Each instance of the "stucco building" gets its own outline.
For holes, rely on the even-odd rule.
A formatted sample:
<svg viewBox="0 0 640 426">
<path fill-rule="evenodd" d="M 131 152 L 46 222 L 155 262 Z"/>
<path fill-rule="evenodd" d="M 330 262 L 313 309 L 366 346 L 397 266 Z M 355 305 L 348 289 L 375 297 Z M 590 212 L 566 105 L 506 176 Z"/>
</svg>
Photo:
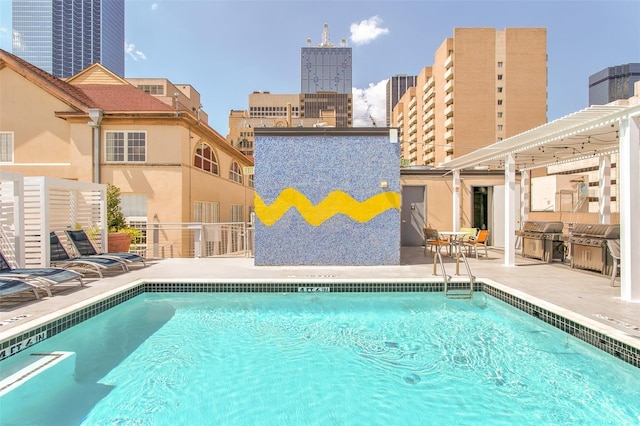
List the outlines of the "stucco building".
<svg viewBox="0 0 640 426">
<path fill-rule="evenodd" d="M 199 107 L 199 95 L 188 85 L 173 85 L 166 81 L 165 86 L 178 89 L 176 98 L 181 101 L 171 105 L 124 80 L 98 64 L 94 64 L 64 82 L 10 53 L 0 50 L 0 166 L 3 170 L 29 176 L 45 176 L 97 183 L 112 183 L 121 189 L 123 213 L 137 223 L 234 222 L 247 221 L 253 208 L 253 176 L 244 174 L 245 167 L 253 166 L 253 161 L 228 144 L 223 137 L 206 123 L 206 116 L 191 106 L 193 97 Z M 174 246 L 174 256 L 183 255 L 180 243 Z M 191 242 L 184 242 L 185 247 L 191 247 Z"/>
</svg>

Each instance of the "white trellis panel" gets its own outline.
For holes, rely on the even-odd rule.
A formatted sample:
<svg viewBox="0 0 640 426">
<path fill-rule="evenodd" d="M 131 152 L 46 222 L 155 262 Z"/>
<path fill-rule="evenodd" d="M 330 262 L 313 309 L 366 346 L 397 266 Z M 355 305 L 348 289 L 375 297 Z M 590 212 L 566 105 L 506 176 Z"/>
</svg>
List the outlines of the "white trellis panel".
<svg viewBox="0 0 640 426">
<path fill-rule="evenodd" d="M 64 231 L 80 228 L 87 230 L 94 227 L 99 228 L 99 242 L 106 241 L 106 185 L 46 177 L 24 177 L 25 267 L 44 267 L 49 266 L 49 233 L 54 230 L 62 241 L 66 240 Z"/>
<path fill-rule="evenodd" d="M 0 236 L 0 247 L 4 255 L 18 267 L 24 266 L 24 245 L 25 239 L 24 232 L 23 209 L 23 176 L 19 174 L 15 173 L 0 171 Z"/>
</svg>

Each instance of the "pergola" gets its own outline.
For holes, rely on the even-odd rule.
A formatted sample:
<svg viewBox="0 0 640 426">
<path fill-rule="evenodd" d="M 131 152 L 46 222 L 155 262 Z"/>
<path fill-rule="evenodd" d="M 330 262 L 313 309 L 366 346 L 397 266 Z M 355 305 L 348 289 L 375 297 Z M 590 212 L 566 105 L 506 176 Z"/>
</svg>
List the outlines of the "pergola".
<svg viewBox="0 0 640 426">
<path fill-rule="evenodd" d="M 453 178 L 453 229 L 458 229 L 460 225 L 458 212 L 460 205 L 460 171 L 466 169 L 503 169 L 505 174 L 505 245 L 504 266 L 515 266 L 516 194 L 515 171 L 521 172 L 521 212 L 524 222 L 529 211 L 530 170 L 595 157 L 599 158 L 599 223 L 610 223 L 610 154 L 618 153 L 618 175 L 620 223 L 621 273 L 621 299 L 640 303 L 640 212 L 640 104 L 628 106 L 614 105 L 593 106 L 540 126 L 441 164 L 441 168 L 451 171 Z"/>
</svg>

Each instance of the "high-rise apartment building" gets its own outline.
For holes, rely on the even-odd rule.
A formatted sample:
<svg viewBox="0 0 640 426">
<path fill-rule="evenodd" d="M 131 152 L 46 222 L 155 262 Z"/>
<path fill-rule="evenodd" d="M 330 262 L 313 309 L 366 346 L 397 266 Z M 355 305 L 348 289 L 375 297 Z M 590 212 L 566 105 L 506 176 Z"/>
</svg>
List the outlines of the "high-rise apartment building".
<svg viewBox="0 0 640 426">
<path fill-rule="evenodd" d="M 386 85 L 386 126 L 391 126 L 391 114 L 400 97 L 407 91 L 407 89 L 416 85 L 417 76 L 396 75 L 389 78 Z"/>
<path fill-rule="evenodd" d="M 70 77 L 94 63 L 98 62 L 118 76 L 124 77 L 124 0 L 13 0 L 12 6 L 13 44 L 12 49 L 14 54 L 43 70 L 61 78 Z"/>
<path fill-rule="evenodd" d="M 609 67 L 589 76 L 589 105 L 603 105 L 621 99 L 628 99 L 634 95 L 634 83 L 640 80 L 640 63 L 630 63 L 627 64 Z"/>
<path fill-rule="evenodd" d="M 392 115 L 392 127 L 399 124 L 398 114 L 402 113 L 403 159 L 411 165 L 436 165 L 447 160 L 460 156 L 545 123 L 547 110 L 547 71 L 546 28 L 509 28 L 502 30 L 487 28 L 455 28 L 453 38 L 447 38 L 435 52 L 433 65 L 425 68 L 417 75 L 415 91 L 407 91 L 397 104 Z"/>
<path fill-rule="evenodd" d="M 330 42 L 329 35 L 328 24 L 324 24 L 321 44 L 315 46 L 311 46 L 311 39 L 307 39 L 307 47 L 301 48 L 301 93 L 305 94 L 323 92 L 327 91 L 342 94 L 352 94 L 352 49 L 346 46 L 346 40 L 343 39 L 340 46 L 336 46 Z"/>
</svg>

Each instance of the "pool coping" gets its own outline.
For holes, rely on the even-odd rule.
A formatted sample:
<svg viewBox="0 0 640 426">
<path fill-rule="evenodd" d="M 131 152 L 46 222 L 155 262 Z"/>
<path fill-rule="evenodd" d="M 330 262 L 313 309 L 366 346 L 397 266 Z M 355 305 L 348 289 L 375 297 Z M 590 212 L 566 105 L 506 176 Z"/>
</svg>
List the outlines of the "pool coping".
<svg viewBox="0 0 640 426">
<path fill-rule="evenodd" d="M 443 292 L 443 279 L 418 279 L 414 278 L 398 279 L 343 279 L 320 276 L 309 279 L 292 278 L 244 279 L 139 279 L 30 321 L 26 321 L 0 334 L 0 362 L 30 347 L 131 298 L 146 292 L 267 292 L 271 293 L 316 292 Z M 474 290 L 490 295 L 575 337 L 633 366 L 640 368 L 640 340 L 620 330 L 591 319 L 490 279 L 477 278 Z M 454 277 L 449 286 L 468 284 L 468 280 Z"/>
</svg>

